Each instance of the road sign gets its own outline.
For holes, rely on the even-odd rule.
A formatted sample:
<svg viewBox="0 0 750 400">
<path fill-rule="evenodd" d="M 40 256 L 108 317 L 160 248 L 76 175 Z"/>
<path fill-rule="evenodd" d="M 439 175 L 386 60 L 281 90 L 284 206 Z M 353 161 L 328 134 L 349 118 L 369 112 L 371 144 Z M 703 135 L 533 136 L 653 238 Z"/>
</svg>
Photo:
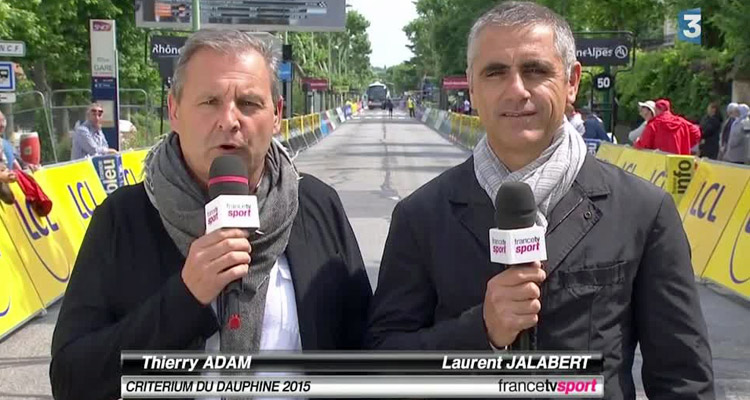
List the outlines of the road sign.
<svg viewBox="0 0 750 400">
<path fill-rule="evenodd" d="M 157 61 L 161 59 L 165 59 L 178 58 L 183 47 L 188 37 L 180 36 L 151 36 L 151 58 Z"/>
<path fill-rule="evenodd" d="M 26 47 L 24 42 L 20 41 L 10 41 L 0 40 L 0 56 L 17 57 L 24 57 L 26 53 Z"/>
<path fill-rule="evenodd" d="M 697 44 L 701 44 L 702 26 L 702 17 L 700 8 L 692 9 L 680 11 L 678 18 L 678 40 Z"/>
<path fill-rule="evenodd" d="M 278 70 L 279 77 L 283 82 L 287 82 L 292 80 L 292 63 L 288 61 L 280 63 L 279 66 L 279 72 Z"/>
<path fill-rule="evenodd" d="M 602 73 L 593 77 L 593 83 L 596 90 L 602 91 L 606 91 L 610 90 L 614 85 L 614 77 L 606 73 Z"/>
<path fill-rule="evenodd" d="M 16 81 L 15 76 L 14 63 L 10 62 L 0 62 L 0 91 L 15 91 L 16 87 Z"/>
<path fill-rule="evenodd" d="M 631 61 L 632 42 L 626 37 L 602 38 L 580 38 L 576 37 L 576 56 L 579 62 L 584 66 L 602 66 L 629 65 Z"/>
<path fill-rule="evenodd" d="M 16 101 L 16 93 L 14 92 L 0 92 L 0 103 L 15 103 Z"/>
</svg>

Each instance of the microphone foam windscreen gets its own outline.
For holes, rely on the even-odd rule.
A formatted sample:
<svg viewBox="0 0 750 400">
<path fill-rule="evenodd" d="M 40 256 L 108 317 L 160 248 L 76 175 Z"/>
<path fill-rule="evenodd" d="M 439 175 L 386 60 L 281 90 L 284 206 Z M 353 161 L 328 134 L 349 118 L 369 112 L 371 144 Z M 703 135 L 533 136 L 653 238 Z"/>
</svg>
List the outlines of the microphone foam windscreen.
<svg viewBox="0 0 750 400">
<path fill-rule="evenodd" d="M 208 191 L 211 201 L 220 195 L 249 195 L 248 172 L 247 166 L 241 157 L 234 155 L 223 155 L 214 159 L 211 165 L 209 173 Z"/>
<path fill-rule="evenodd" d="M 498 229 L 506 230 L 527 228 L 535 225 L 537 208 L 533 193 L 529 185 L 522 182 L 508 182 L 501 185 L 498 191 L 495 201 L 495 222 Z"/>
</svg>

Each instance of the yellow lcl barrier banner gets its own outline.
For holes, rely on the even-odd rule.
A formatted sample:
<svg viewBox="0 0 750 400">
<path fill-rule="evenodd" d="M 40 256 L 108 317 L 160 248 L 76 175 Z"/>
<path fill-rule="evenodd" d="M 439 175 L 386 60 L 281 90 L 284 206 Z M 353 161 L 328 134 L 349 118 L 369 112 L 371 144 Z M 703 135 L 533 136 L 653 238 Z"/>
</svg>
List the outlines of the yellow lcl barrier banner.
<svg viewBox="0 0 750 400">
<path fill-rule="evenodd" d="M 142 150 L 138 150 L 125 152 L 121 154 L 124 172 L 125 184 L 128 185 L 134 185 L 143 181 L 144 177 L 143 172 L 143 163 L 147 154 L 148 154 L 149 149 L 144 149 Z"/>
<path fill-rule="evenodd" d="M 694 271 L 697 276 L 703 276 L 704 270 L 741 196 L 750 176 L 750 169 L 743 169 L 708 161 L 701 161 L 697 168 L 696 173 L 679 205 L 679 211 L 683 219 L 683 226 L 689 239 L 692 252 L 692 260 Z"/>
<path fill-rule="evenodd" d="M 46 217 L 39 217 L 25 200 L 24 196 L 17 184 L 12 184 L 11 187 L 15 197 L 14 205 L 0 204 L 0 217 L 15 245 L 17 253 L 25 266 L 44 306 L 48 306 L 63 294 L 72 271 L 73 265 L 78 249 L 72 245 L 77 240 L 68 238 L 68 227 L 60 220 L 61 210 L 55 209 L 54 200 L 48 193 L 53 201 L 52 211 Z"/>
<path fill-rule="evenodd" d="M 86 230 L 93 214 L 93 210 L 104 201 L 107 196 L 102 186 L 99 176 L 90 160 L 82 160 L 74 163 L 58 166 L 43 169 L 34 174 L 34 177 L 53 202 L 53 208 L 60 220 L 68 229 L 69 238 L 77 249 L 79 248 Z"/>
<path fill-rule="evenodd" d="M 624 148 L 620 156 L 616 165 L 623 169 L 649 181 L 659 187 L 663 187 L 666 180 L 666 154 L 648 151 L 641 151 L 630 148 Z"/>
<path fill-rule="evenodd" d="M 696 163 L 695 157 L 683 155 L 666 155 L 666 181 L 663 187 L 667 192 L 671 194 L 676 204 L 680 203 L 694 175 Z"/>
<path fill-rule="evenodd" d="M 750 181 L 749 181 L 742 196 L 737 204 L 717 245 L 703 273 L 703 277 L 711 280 L 750 299 Z"/>
<path fill-rule="evenodd" d="M 90 159 L 69 164 L 45 168 L 32 175 L 53 203 L 52 209 L 49 215 L 41 217 L 35 213 L 17 184 L 10 185 L 16 198 L 13 205 L 0 204 L 0 218 L 13 241 L 17 255 L 23 263 L 43 305 L 48 306 L 63 294 L 72 271 L 76 256 L 94 209 L 107 197 Z"/>
<path fill-rule="evenodd" d="M 625 147 L 621 146 L 614 145 L 610 143 L 606 142 L 602 142 L 599 147 L 597 151 L 596 156 L 598 159 L 606 161 L 614 165 L 619 165 L 618 162 L 621 155 Z"/>
<path fill-rule="evenodd" d="M 704 278 L 717 282 L 723 286 L 750 299 L 750 181 L 749 181 L 723 232 L 703 274 Z"/>
<path fill-rule="evenodd" d="M 0 222 L 0 339 L 38 313 L 42 310 L 43 306 L 22 262 L 7 230 L 2 222 Z"/>
</svg>

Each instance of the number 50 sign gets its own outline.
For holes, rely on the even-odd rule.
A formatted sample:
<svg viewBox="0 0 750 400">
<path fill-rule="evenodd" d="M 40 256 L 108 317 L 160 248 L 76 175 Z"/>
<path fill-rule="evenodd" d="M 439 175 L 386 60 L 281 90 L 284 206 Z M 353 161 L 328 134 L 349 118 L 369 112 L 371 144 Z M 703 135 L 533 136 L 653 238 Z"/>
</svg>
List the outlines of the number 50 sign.
<svg viewBox="0 0 750 400">
<path fill-rule="evenodd" d="M 701 44 L 702 26 L 701 20 L 702 21 L 701 11 L 700 7 L 695 9 L 684 10 L 679 13 L 678 22 L 678 38 L 679 40 L 697 44 Z"/>
</svg>

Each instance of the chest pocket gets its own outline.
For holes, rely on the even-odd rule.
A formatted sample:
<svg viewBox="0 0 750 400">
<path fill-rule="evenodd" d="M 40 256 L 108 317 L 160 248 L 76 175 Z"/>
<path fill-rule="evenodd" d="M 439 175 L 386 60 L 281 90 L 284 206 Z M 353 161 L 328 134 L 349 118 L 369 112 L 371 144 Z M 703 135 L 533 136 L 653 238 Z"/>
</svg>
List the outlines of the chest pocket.
<svg viewBox="0 0 750 400">
<path fill-rule="evenodd" d="M 584 350 L 598 347 L 596 338 L 606 330 L 616 325 L 627 303 L 628 291 L 625 285 L 627 262 L 609 262 L 598 264 L 591 264 L 575 270 L 557 270 L 549 277 L 542 294 L 542 314 L 540 318 L 540 336 L 537 340 L 542 350 Z"/>
<path fill-rule="evenodd" d="M 568 271 L 560 271 L 559 283 L 561 287 L 565 289 L 577 298 L 583 298 L 595 294 L 607 286 L 615 286 L 623 283 L 625 279 L 624 268 L 627 262 L 619 262 L 606 266 L 597 265 L 578 270 Z"/>
</svg>

